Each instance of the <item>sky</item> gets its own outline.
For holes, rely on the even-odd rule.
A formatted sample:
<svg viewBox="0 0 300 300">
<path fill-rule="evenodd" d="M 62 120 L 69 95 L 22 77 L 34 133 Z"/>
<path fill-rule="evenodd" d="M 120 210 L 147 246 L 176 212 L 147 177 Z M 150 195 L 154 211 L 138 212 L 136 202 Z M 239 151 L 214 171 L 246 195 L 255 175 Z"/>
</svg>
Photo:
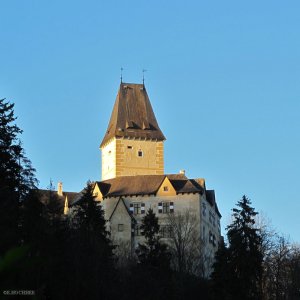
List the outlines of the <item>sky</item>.
<svg viewBox="0 0 300 300">
<path fill-rule="evenodd" d="M 278 232 L 290 237 L 292 242 L 300 242 L 300 83 L 300 1 L 259 1 L 201 1 L 148 1 L 54 0 L 50 1 L 38 0 L 0 0 L 0 97 L 15 103 L 15 112 L 18 117 L 17 123 L 24 131 L 21 138 L 28 157 L 36 169 L 40 188 L 47 188 L 51 179 L 55 185 L 62 180 L 65 191 L 81 191 L 87 180 L 101 180 L 100 143 L 106 130 L 120 82 L 120 68 L 123 67 L 123 82 L 142 83 L 142 69 L 146 69 L 145 85 L 160 127 L 167 139 L 165 143 L 165 173 L 177 173 L 183 168 L 189 178 L 205 178 L 207 188 L 215 190 L 218 204 L 222 217 L 223 234 L 230 220 L 231 210 L 245 193 L 251 200 L 254 208 L 268 219 Z"/>
</svg>

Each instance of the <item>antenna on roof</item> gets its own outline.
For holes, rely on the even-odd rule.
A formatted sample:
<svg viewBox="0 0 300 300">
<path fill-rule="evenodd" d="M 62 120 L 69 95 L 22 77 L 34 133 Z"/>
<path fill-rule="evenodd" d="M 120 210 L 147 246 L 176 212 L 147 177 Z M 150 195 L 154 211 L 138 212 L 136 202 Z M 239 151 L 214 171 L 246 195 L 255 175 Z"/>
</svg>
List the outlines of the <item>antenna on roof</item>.
<svg viewBox="0 0 300 300">
<path fill-rule="evenodd" d="M 143 76 L 143 86 L 144 84 L 144 73 L 148 70 L 144 69 L 142 70 Z"/>
<path fill-rule="evenodd" d="M 121 75 L 120 78 L 121 80 L 121 84 L 122 82 L 122 77 L 123 71 L 123 67 L 121 67 L 120 69 L 121 73 L 120 71 Z"/>
</svg>

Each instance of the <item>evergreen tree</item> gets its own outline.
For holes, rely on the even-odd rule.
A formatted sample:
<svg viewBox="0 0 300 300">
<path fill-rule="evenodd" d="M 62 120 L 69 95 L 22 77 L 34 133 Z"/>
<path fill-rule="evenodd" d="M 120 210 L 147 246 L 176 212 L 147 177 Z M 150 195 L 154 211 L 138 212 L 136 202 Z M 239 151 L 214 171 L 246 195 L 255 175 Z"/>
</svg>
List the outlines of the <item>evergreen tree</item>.
<svg viewBox="0 0 300 300">
<path fill-rule="evenodd" d="M 63 278 L 60 278 L 59 283 L 64 282 L 63 289 L 68 297 L 74 299 L 112 299 L 117 290 L 113 288 L 113 284 L 117 284 L 116 273 L 114 267 L 113 245 L 111 243 L 109 233 L 106 228 L 106 222 L 104 218 L 104 212 L 100 203 L 96 201 L 93 195 L 93 186 L 89 181 L 80 200 L 75 207 L 72 208 L 69 213 L 70 229 L 68 238 L 66 242 L 67 254 L 65 257 L 63 274 L 68 274 L 68 282 L 63 281 Z M 73 285 L 76 281 L 76 286 Z"/>
<path fill-rule="evenodd" d="M 163 268 L 170 269 L 170 255 L 167 250 L 167 246 L 159 241 L 159 231 L 160 227 L 158 223 L 158 219 L 152 209 L 150 208 L 145 216 L 142 221 L 141 229 L 146 240 L 145 244 L 139 244 L 137 251 L 137 253 L 140 263 L 146 265 L 158 268 Z"/>
<path fill-rule="evenodd" d="M 223 278 L 226 286 L 220 284 L 221 292 L 215 299 L 230 299 L 234 300 L 243 299 L 256 300 L 261 298 L 262 263 L 263 257 L 261 250 L 261 237 L 255 225 L 255 217 L 257 213 L 251 206 L 251 201 L 244 195 L 241 200 L 237 203 L 237 208 L 233 208 L 233 222 L 227 227 L 228 249 L 224 247 L 221 248 L 216 258 L 215 268 L 213 276 L 215 288 L 217 289 Z"/>
<path fill-rule="evenodd" d="M 31 162 L 26 158 L 25 153 L 19 138 L 22 131 L 15 123 L 16 119 L 14 115 L 14 104 L 8 102 L 4 99 L 0 99 L 0 230 L 1 234 L 0 251 L 0 255 L 2 255 L 10 248 L 18 245 L 20 241 L 20 238 L 18 230 L 20 219 L 19 210 L 20 204 L 25 198 L 29 191 L 34 188 L 37 182 L 34 176 L 34 170 L 31 165 Z"/>
<path fill-rule="evenodd" d="M 262 264 L 263 257 L 261 251 L 261 237 L 257 228 L 255 228 L 255 217 L 257 213 L 251 205 L 251 201 L 244 195 L 241 200 L 237 204 L 238 208 L 233 208 L 233 216 L 234 220 L 232 224 L 228 226 L 228 236 L 230 260 L 231 270 L 234 275 L 234 295 L 235 299 L 261 299 L 261 292 Z"/>
<path fill-rule="evenodd" d="M 213 265 L 213 272 L 211 276 L 212 280 L 212 287 L 211 291 L 213 296 L 213 299 L 218 300 L 231 300 L 230 286 L 231 282 L 229 265 L 230 257 L 229 251 L 225 244 L 223 240 L 222 240 L 219 245 L 218 249 L 215 256 L 215 261 Z"/>
</svg>

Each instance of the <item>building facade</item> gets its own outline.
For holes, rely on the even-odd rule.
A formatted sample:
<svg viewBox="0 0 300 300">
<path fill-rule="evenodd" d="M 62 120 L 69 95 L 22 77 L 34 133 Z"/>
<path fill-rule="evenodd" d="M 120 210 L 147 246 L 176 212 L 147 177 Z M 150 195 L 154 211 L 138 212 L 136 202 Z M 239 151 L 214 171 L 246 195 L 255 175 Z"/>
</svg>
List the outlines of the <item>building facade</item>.
<svg viewBox="0 0 300 300">
<path fill-rule="evenodd" d="M 102 204 L 114 244 L 126 246 L 129 252 L 133 253 L 138 244 L 144 241 L 140 228 L 141 222 L 148 209 L 152 208 L 159 220 L 161 239 L 170 244 L 172 240 L 171 232 L 172 220 L 178 216 L 186 214 L 193 216 L 194 228 L 197 238 L 197 242 L 208 257 L 213 257 L 221 238 L 220 221 L 221 216 L 216 203 L 214 190 L 206 190 L 205 180 L 201 178 L 190 179 L 185 176 L 185 172 L 181 171 L 177 174 L 164 174 L 164 145 L 165 137 L 160 129 L 154 113 L 144 84 L 133 84 L 121 83 L 106 132 L 100 146 L 102 157 L 102 181 L 95 182 L 94 191 L 96 198 Z"/>
</svg>

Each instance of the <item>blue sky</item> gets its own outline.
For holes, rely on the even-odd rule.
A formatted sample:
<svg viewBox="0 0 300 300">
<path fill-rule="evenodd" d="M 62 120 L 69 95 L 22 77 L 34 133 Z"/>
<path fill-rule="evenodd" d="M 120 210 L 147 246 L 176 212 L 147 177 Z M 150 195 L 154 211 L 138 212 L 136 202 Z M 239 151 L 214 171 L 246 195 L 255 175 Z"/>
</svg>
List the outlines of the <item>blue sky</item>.
<svg viewBox="0 0 300 300">
<path fill-rule="evenodd" d="M 120 81 L 120 67 L 124 68 L 122 81 L 138 83 L 142 82 L 142 69 L 146 69 L 145 84 L 160 126 L 167 138 L 165 145 L 165 173 L 176 173 L 183 168 L 189 178 L 204 177 L 208 188 L 215 189 L 220 210 L 223 216 L 223 229 L 229 220 L 230 211 L 244 193 L 251 199 L 254 207 L 268 217 L 278 231 L 290 236 L 293 241 L 300 242 L 300 183 L 300 34 L 299 1 L 134 1 L 34 1 L 0 0 L 1 23 L 0 28 L 0 97 L 15 102 L 19 125 L 24 131 L 22 138 L 27 154 L 36 169 L 41 188 L 47 188 L 50 178 L 55 182 L 63 181 L 65 190 L 80 191 L 88 180 L 100 180 L 100 155 L 99 146 L 107 126 Z"/>
</svg>

